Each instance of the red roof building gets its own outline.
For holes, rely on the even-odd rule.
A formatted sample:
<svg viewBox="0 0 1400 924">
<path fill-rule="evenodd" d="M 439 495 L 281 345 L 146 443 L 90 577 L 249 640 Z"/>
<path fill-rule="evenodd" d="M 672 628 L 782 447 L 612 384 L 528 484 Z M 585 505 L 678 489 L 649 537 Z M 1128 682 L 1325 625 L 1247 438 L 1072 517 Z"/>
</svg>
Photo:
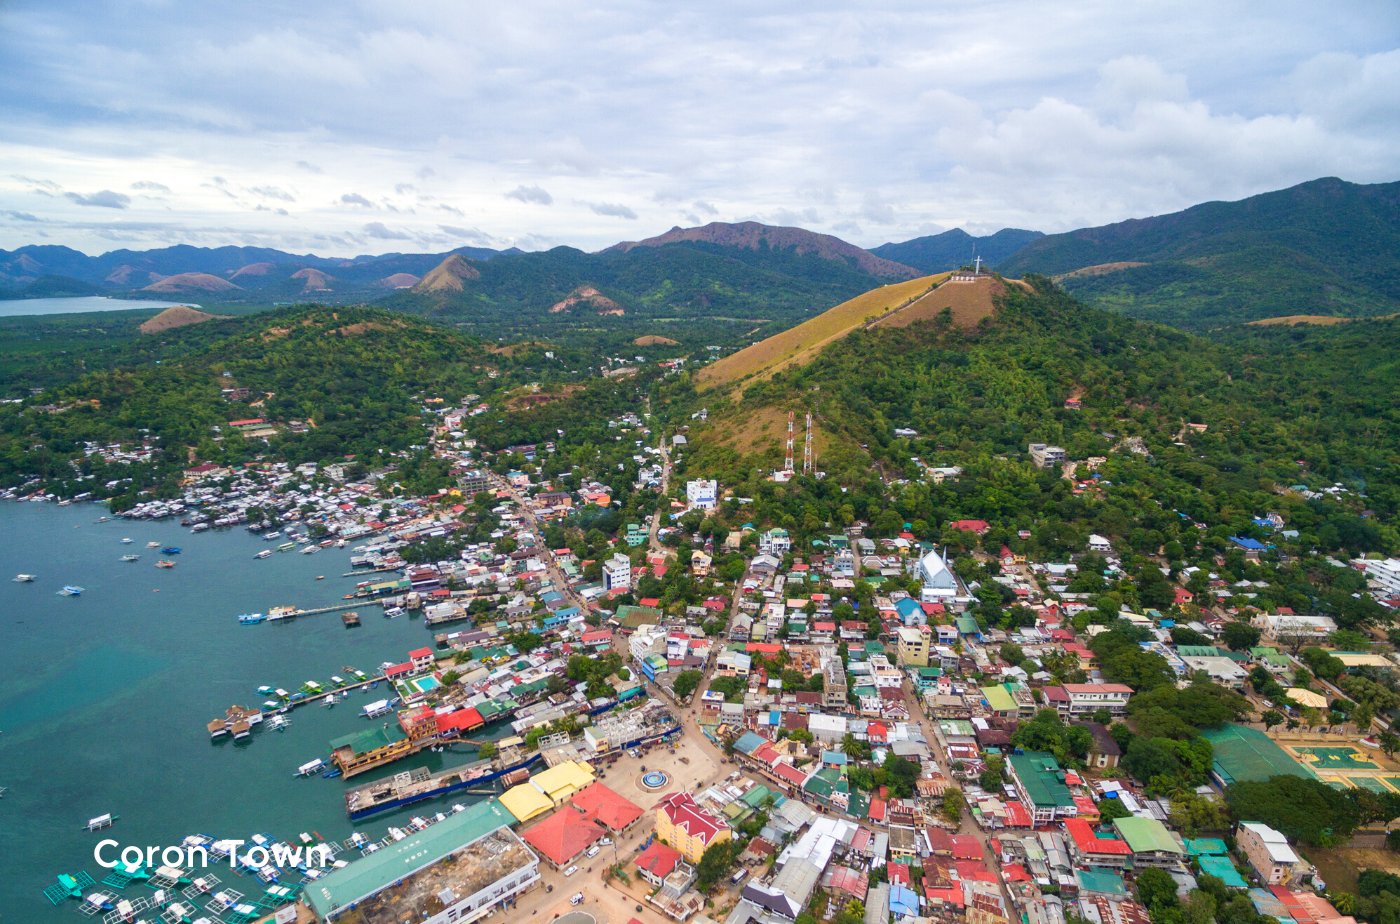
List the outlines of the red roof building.
<svg viewBox="0 0 1400 924">
<path fill-rule="evenodd" d="M 982 843 L 973 835 L 957 835 L 952 837 L 952 856 L 957 860 L 981 860 L 984 855 Z"/>
<path fill-rule="evenodd" d="M 601 783 L 595 782 L 577 793 L 571 800 L 571 804 L 582 813 L 586 819 L 600 823 L 613 832 L 620 833 L 626 830 L 644 814 L 643 809 Z"/>
<path fill-rule="evenodd" d="M 634 862 L 643 877 L 655 885 L 660 885 L 682 859 L 682 854 L 657 840 L 653 840 L 652 844 L 635 858 Z"/>
<path fill-rule="evenodd" d="M 988 530 L 990 525 L 987 521 L 981 520 L 964 519 L 955 521 L 949 524 L 949 529 L 972 532 L 980 536 Z"/>
<path fill-rule="evenodd" d="M 1079 818 L 1068 818 L 1063 825 L 1070 837 L 1076 859 L 1083 858 L 1083 862 L 1094 863 L 1122 868 L 1133 852 L 1126 842 L 1113 838 L 1102 838 L 1097 836 L 1089 822 Z"/>
<path fill-rule="evenodd" d="M 574 811 L 558 811 L 523 833 L 523 839 L 557 869 L 566 866 L 604 836 L 605 832 L 603 828 Z"/>
</svg>

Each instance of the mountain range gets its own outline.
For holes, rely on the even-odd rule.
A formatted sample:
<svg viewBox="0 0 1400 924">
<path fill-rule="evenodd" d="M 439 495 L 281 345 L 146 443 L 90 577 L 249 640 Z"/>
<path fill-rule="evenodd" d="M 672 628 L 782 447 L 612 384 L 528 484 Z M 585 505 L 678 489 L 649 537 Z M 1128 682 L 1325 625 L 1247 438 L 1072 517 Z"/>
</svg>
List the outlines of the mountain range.
<svg viewBox="0 0 1400 924">
<path fill-rule="evenodd" d="M 1358 185 L 1330 177 L 1234 202 L 1209 202 L 1175 213 L 1037 238 L 998 264 L 998 271 L 1015 277 L 1028 272 L 1047 274 L 1088 304 L 1187 329 L 1207 329 L 1272 317 L 1295 315 L 1370 317 L 1400 312 L 1400 183 Z"/>
<path fill-rule="evenodd" d="M 978 258 L 1007 278 L 1042 273 L 1091 305 L 1189 330 L 1203 330 L 1283 316 L 1373 317 L 1400 312 L 1400 183 L 1361 185 L 1325 178 L 1234 202 L 1209 202 L 1175 213 L 1051 235 L 1011 228 L 980 238 L 959 229 L 865 250 L 831 235 L 752 222 L 710 224 L 617 244 L 593 254 L 566 247 L 533 253 L 464 247 L 447 252 L 330 258 L 255 247 L 196 248 L 184 245 L 147 251 L 118 250 L 94 258 L 62 246 L 28 246 L 0 254 L 0 298 L 103 294 L 190 297 L 244 311 L 286 302 L 375 303 L 398 310 L 474 322 L 567 324 L 587 315 L 756 320 L 790 326 L 879 285 L 957 269 Z"/>
</svg>

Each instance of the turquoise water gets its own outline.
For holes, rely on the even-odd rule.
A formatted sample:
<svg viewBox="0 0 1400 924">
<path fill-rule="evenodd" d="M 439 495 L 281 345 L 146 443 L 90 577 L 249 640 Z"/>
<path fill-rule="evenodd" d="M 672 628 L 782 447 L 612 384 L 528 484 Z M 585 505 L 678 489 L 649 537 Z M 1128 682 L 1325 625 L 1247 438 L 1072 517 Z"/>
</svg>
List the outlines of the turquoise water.
<svg viewBox="0 0 1400 924">
<path fill-rule="evenodd" d="M 127 299 L 115 299 L 96 296 L 88 297 L 44 298 L 0 300 L 0 317 L 45 315 L 162 308 L 184 305 L 199 306 L 189 302 L 171 302 L 155 300 Z"/>
<path fill-rule="evenodd" d="M 74 907 L 52 908 L 40 893 L 59 873 L 85 870 L 99 881 L 107 874 L 94 863 L 91 850 L 104 836 L 141 847 L 174 845 L 190 832 L 237 838 L 264 831 L 289 839 L 306 830 L 340 841 L 357 829 L 376 839 L 411 816 L 446 809 L 449 803 L 429 801 L 352 825 L 343 813 L 344 780 L 292 777 L 296 766 L 326 754 L 329 739 L 368 727 L 359 708 L 385 691 L 356 692 L 334 709 L 312 704 L 291 711 L 292 727 L 280 732 L 257 727 L 249 741 L 211 743 L 205 725 L 232 705 L 257 706 L 266 698 L 255 692 L 263 684 L 295 691 L 310 679 L 327 685 L 348 666 L 372 673 L 385 660 L 402 661 L 409 650 L 431 643 L 431 634 L 414 618 L 383 619 L 377 606 L 361 607 L 362 627 L 346 630 L 335 612 L 281 623 L 239 626 L 235 615 L 288 604 L 308 608 L 337 604 L 356 580 L 339 576 L 349 570 L 349 549 L 252 558 L 268 545 L 241 528 L 192 535 L 175 522 L 96 521 L 104 507 L 3 502 L 0 512 L 0 625 L 0 786 L 6 787 L 0 807 L 0 922 L 72 921 Z M 435 771 L 469 761 L 473 753 L 422 754 L 379 772 L 380 777 L 422 765 Z M 156 569 L 148 540 L 182 547 L 175 570 Z M 121 818 L 102 834 L 86 832 L 86 819 L 109 812 Z M 66 583 L 86 588 L 80 598 L 56 595 Z M 17 572 L 38 575 L 33 584 L 12 583 Z M 240 880 L 234 887 L 255 893 L 253 880 Z M 136 564 L 118 561 L 127 552 L 143 556 Z M 487 738 L 508 733 L 502 723 Z"/>
</svg>

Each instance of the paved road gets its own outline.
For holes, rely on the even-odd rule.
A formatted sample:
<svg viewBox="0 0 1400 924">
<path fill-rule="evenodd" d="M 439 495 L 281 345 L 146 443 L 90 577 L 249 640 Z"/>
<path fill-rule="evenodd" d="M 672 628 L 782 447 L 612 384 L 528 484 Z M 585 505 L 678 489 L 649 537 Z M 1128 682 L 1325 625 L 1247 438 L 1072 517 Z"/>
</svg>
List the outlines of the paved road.
<svg viewBox="0 0 1400 924">
<path fill-rule="evenodd" d="M 669 512 L 669 501 L 667 495 L 672 468 L 666 442 L 666 437 L 663 431 L 660 438 L 659 448 L 663 462 L 663 473 L 661 486 L 662 502 L 663 506 L 658 508 L 653 514 L 649 530 L 649 546 L 652 551 L 667 555 L 675 555 L 674 550 L 668 549 L 659 542 L 658 533 L 663 512 Z"/>
<path fill-rule="evenodd" d="M 520 509 L 527 522 L 538 539 L 540 550 L 539 558 L 545 564 L 547 572 L 555 588 L 572 605 L 583 611 L 587 611 L 587 606 L 580 596 L 570 587 L 567 579 L 550 549 L 544 541 L 542 528 L 526 498 L 522 495 L 502 477 L 491 472 L 489 477 L 499 489 L 505 490 Z"/>
</svg>

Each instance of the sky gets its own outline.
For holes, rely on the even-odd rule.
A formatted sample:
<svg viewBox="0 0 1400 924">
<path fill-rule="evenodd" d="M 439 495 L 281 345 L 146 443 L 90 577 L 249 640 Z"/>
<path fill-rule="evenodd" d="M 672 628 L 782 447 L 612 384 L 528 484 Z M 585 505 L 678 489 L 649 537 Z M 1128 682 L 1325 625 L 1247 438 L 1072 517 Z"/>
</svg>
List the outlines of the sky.
<svg viewBox="0 0 1400 924">
<path fill-rule="evenodd" d="M 1179 210 L 1202 201 L 1239 198 L 1329 175 L 1364 184 L 1400 180 L 1400 4 L 1392 2 L 1208 2 L 989 0 L 890 2 L 530 2 L 185 2 L 0 0 L 0 248 L 59 243 L 90 253 L 181 244 L 265 246 L 327 256 L 446 250 L 457 246 L 596 249 L 710 221 L 754 220 L 826 232 L 867 247 L 960 227 L 975 235 L 1010 226 L 1054 232 Z"/>
</svg>

